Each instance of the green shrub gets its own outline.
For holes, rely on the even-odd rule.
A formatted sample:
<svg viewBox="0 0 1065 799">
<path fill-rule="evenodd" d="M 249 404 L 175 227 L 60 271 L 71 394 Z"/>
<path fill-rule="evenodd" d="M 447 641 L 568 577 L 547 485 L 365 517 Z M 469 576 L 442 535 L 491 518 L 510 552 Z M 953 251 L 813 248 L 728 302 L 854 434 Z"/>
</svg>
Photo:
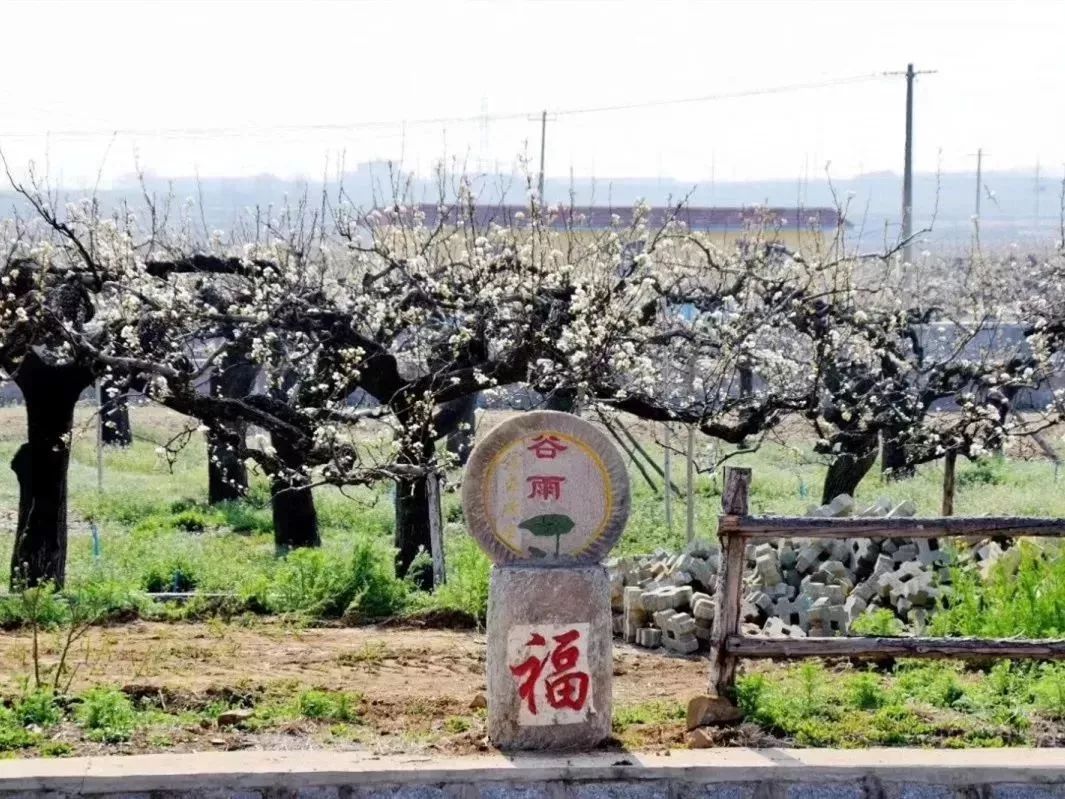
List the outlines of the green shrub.
<svg viewBox="0 0 1065 799">
<path fill-rule="evenodd" d="M 952 591 L 943 599 L 941 606 L 931 618 L 930 629 L 933 635 L 967 635 L 985 637 L 1002 637 L 1055 638 L 1065 634 L 1065 558 L 1059 545 L 1051 545 L 1045 549 L 1028 541 L 1021 541 L 1013 551 L 993 565 L 987 579 L 983 579 L 978 569 L 972 566 L 952 568 Z"/>
<path fill-rule="evenodd" d="M 391 551 L 367 542 L 356 544 L 350 563 L 350 572 L 355 591 L 345 610 L 346 614 L 357 614 L 370 619 L 387 617 L 402 611 L 408 599 L 409 591 L 407 584 L 395 577 L 394 564 Z"/>
<path fill-rule="evenodd" d="M 1033 690 L 1035 706 L 1042 715 L 1054 719 L 1065 719 L 1065 668 L 1059 664 L 1043 666 L 1041 675 L 1034 683 Z"/>
<path fill-rule="evenodd" d="M 74 750 L 73 745 L 64 741 L 44 741 L 39 744 L 38 750 L 41 757 L 63 757 L 72 754 Z"/>
<path fill-rule="evenodd" d="M 50 629 L 63 624 L 69 615 L 69 609 L 61 594 L 57 592 L 51 583 L 46 583 L 39 586 L 21 591 L 3 599 L 0 603 L 0 624 L 7 627 L 36 624 L 39 628 Z"/>
<path fill-rule="evenodd" d="M 491 563 L 485 554 L 470 536 L 464 534 L 453 538 L 447 551 L 448 578 L 446 583 L 436 589 L 430 603 L 433 608 L 456 610 L 466 613 L 483 623 L 486 618 L 488 598 L 489 578 Z"/>
<path fill-rule="evenodd" d="M 860 710 L 872 710 L 882 707 L 886 702 L 886 696 L 883 690 L 879 679 L 874 674 L 861 674 L 849 681 L 848 690 L 851 705 Z"/>
<path fill-rule="evenodd" d="M 315 617 L 337 617 L 343 614 L 368 618 L 380 618 L 397 613 L 405 606 L 409 590 L 407 585 L 395 577 L 391 558 L 386 550 L 367 541 L 359 541 L 349 557 L 345 558 L 337 553 L 321 549 L 299 549 L 288 554 L 280 564 L 269 582 L 261 582 L 254 588 L 258 595 L 253 597 L 271 612 L 300 613 Z"/>
<path fill-rule="evenodd" d="M 958 666 L 954 664 L 915 664 L 911 662 L 901 663 L 896 669 L 897 676 L 895 690 L 904 697 L 914 698 L 940 708 L 951 708 L 959 706 L 966 698 L 965 690 L 958 677 Z"/>
<path fill-rule="evenodd" d="M 87 730 L 89 739 L 98 742 L 114 743 L 129 740 L 136 726 L 136 711 L 130 699 L 120 691 L 112 688 L 96 687 L 85 694 L 77 712 L 77 718 L 80 725 Z"/>
<path fill-rule="evenodd" d="M 856 635 L 884 637 L 897 636 L 903 632 L 903 625 L 893 611 L 883 608 L 874 608 L 866 611 L 857 617 L 851 625 L 851 632 Z"/>
<path fill-rule="evenodd" d="M 299 714 L 303 717 L 318 720 L 336 722 L 348 722 L 355 721 L 358 716 L 356 707 L 362 698 L 342 692 L 335 692 L 316 690 L 309 690 L 300 694 L 297 701 Z"/>
<path fill-rule="evenodd" d="M 967 488 L 975 486 L 1000 485 L 1006 481 L 1006 462 L 1004 458 L 983 458 L 965 467 L 958 469 L 956 477 L 956 483 L 959 488 Z"/>
<path fill-rule="evenodd" d="M 51 690 L 43 689 L 38 689 L 26 693 L 20 697 L 15 706 L 14 710 L 19 722 L 23 725 L 35 724 L 41 727 L 49 727 L 59 723 L 63 719 L 63 714 Z"/>
<path fill-rule="evenodd" d="M 0 705 L 0 752 L 20 749 L 33 745 L 40 737 L 27 730 L 20 720 L 16 712 L 9 708 Z"/>
<path fill-rule="evenodd" d="M 197 574 L 197 568 L 190 559 L 179 554 L 172 554 L 159 561 L 149 563 L 142 574 L 140 584 L 145 591 L 152 593 L 175 592 L 191 592 L 196 588 L 199 582 Z"/>
<path fill-rule="evenodd" d="M 237 533 L 260 535 L 273 535 L 273 523 L 270 511 L 266 508 L 256 507 L 246 502 L 226 502 L 215 506 L 216 511 L 224 518 L 224 524 Z"/>
</svg>

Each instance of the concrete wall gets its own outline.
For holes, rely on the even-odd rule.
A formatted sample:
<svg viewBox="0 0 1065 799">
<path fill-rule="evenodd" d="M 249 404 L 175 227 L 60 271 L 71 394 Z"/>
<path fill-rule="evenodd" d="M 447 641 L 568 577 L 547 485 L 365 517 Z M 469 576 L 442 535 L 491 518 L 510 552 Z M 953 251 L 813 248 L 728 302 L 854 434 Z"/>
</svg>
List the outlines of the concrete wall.
<svg viewBox="0 0 1065 799">
<path fill-rule="evenodd" d="M 0 798 L 97 796 L 127 799 L 277 799 L 295 797 L 302 799 L 1065 799 L 1065 750 L 946 750 L 871 749 L 862 751 L 713 749 L 645 755 L 618 752 L 587 755 L 451 758 L 416 755 L 377 757 L 364 753 L 311 751 L 209 753 L 14 761 L 0 762 Z"/>
</svg>

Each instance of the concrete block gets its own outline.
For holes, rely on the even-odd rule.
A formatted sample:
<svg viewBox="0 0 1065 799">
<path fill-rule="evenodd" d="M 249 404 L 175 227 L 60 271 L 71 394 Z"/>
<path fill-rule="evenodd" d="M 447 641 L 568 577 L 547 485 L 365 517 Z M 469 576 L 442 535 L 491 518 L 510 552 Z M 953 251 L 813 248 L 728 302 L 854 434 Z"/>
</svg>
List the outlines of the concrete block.
<svg viewBox="0 0 1065 799">
<path fill-rule="evenodd" d="M 624 608 L 629 609 L 645 610 L 641 600 L 643 591 L 638 587 L 633 586 L 624 588 L 623 596 Z"/>
<path fill-rule="evenodd" d="M 783 576 L 781 571 L 777 552 L 767 545 L 759 546 L 760 553 L 755 558 L 755 572 L 757 581 L 763 586 L 775 585 L 783 582 Z"/>
<path fill-rule="evenodd" d="M 826 545 L 824 541 L 818 540 L 812 540 L 806 542 L 799 550 L 796 558 L 795 569 L 801 574 L 806 574 L 813 570 L 820 561 L 828 556 L 826 553 Z"/>
<path fill-rule="evenodd" d="M 670 636 L 683 636 L 693 634 L 695 627 L 695 620 L 690 614 L 669 610 L 656 612 L 653 617 L 656 625 Z"/>
<path fill-rule="evenodd" d="M 912 517 L 916 514 L 917 510 L 916 504 L 911 500 L 905 500 L 894 507 L 887 513 L 887 517 L 895 518 L 900 517 Z"/>
<path fill-rule="evenodd" d="M 651 627 L 643 627 L 638 630 L 635 641 L 636 645 L 646 648 L 656 648 L 660 646 L 662 642 L 662 630 Z"/>
<path fill-rule="evenodd" d="M 692 613 L 696 620 L 703 620 L 712 621 L 715 614 L 715 604 L 714 600 L 704 595 L 695 599 L 692 604 Z"/>
<path fill-rule="evenodd" d="M 848 623 L 848 630 L 850 624 L 867 609 L 868 605 L 867 601 L 859 596 L 852 594 L 844 604 L 844 611 L 846 615 Z"/>
<path fill-rule="evenodd" d="M 776 637 L 799 638 L 806 637 L 805 633 L 799 626 L 786 624 L 781 619 L 774 617 L 770 617 L 763 628 L 763 634 L 769 637 Z"/>
<path fill-rule="evenodd" d="M 916 560 L 918 552 L 917 546 L 913 542 L 899 545 L 893 554 L 893 558 L 896 563 L 902 563 Z"/>
<path fill-rule="evenodd" d="M 821 631 L 819 635 L 831 635 L 845 632 L 848 625 L 846 613 L 841 605 L 832 603 L 826 596 L 814 601 L 807 613 L 811 635 L 816 627 Z"/>
<path fill-rule="evenodd" d="M 775 604 L 774 616 L 778 618 L 785 624 L 796 625 L 804 629 L 809 625 L 808 611 L 811 603 L 809 596 L 800 594 L 793 600 L 780 600 Z"/>
<path fill-rule="evenodd" d="M 914 543 L 917 548 L 917 560 L 927 567 L 931 567 L 941 564 L 946 564 L 949 560 L 947 553 L 939 549 L 939 542 L 935 539 L 915 539 Z"/>
<path fill-rule="evenodd" d="M 696 558 L 693 557 L 687 570 L 692 575 L 693 579 L 708 591 L 713 592 L 716 588 L 716 568 L 710 561 Z"/>
<path fill-rule="evenodd" d="M 675 586 L 656 589 L 642 594 L 641 601 L 645 609 L 651 612 L 667 609 L 675 609 L 690 606 L 693 589 L 689 586 Z"/>
<path fill-rule="evenodd" d="M 691 654 L 698 650 L 699 646 L 699 640 L 694 633 L 675 637 L 667 634 L 662 637 L 662 645 L 666 648 L 681 654 Z"/>
<path fill-rule="evenodd" d="M 782 571 L 786 572 L 795 568 L 798 553 L 791 540 L 786 540 L 779 542 L 777 549 L 779 563 Z"/>
</svg>

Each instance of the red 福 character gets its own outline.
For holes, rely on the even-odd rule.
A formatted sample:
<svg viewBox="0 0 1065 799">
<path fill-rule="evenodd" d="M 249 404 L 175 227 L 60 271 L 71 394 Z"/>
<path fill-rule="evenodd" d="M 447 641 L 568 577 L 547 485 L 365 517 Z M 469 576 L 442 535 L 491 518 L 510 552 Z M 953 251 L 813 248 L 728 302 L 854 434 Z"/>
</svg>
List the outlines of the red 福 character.
<svg viewBox="0 0 1065 799">
<path fill-rule="evenodd" d="M 527 497 L 527 499 L 541 498 L 545 500 L 560 499 L 561 495 L 562 484 L 566 478 L 562 476 L 532 476 L 527 478 L 527 482 L 530 483 L 531 492 Z"/>
<path fill-rule="evenodd" d="M 513 674 L 519 678 L 524 677 L 524 681 L 520 683 L 518 691 L 520 698 L 526 701 L 530 712 L 534 715 L 538 713 L 536 704 L 535 689 L 536 683 L 548 659 L 548 655 L 541 659 L 531 656 L 519 665 L 510 667 Z M 535 632 L 525 646 L 546 646 L 546 641 L 542 635 Z"/>
<path fill-rule="evenodd" d="M 511 667 L 512 673 L 521 680 L 518 691 L 520 698 L 525 701 L 531 714 L 537 715 L 536 692 L 537 684 L 549 660 L 553 670 L 544 680 L 545 693 L 549 705 L 555 709 L 582 710 L 588 697 L 590 678 L 586 672 L 575 670 L 581 654 L 575 643 L 580 637 L 579 631 L 571 630 L 553 638 L 557 646 L 542 658 L 531 655 L 521 664 Z M 534 633 L 526 644 L 527 647 L 548 645 L 545 638 L 538 633 Z"/>
<path fill-rule="evenodd" d="M 553 435 L 543 434 L 533 438 L 533 444 L 526 449 L 532 451 L 537 459 L 554 459 L 560 453 L 569 448 L 560 443 L 560 439 Z"/>
<path fill-rule="evenodd" d="M 579 659 L 579 649 L 573 644 L 579 637 L 578 630 L 572 630 L 553 638 L 559 645 L 551 654 L 550 658 L 555 671 L 545 682 L 547 700 L 552 707 L 559 709 L 568 707 L 574 710 L 581 710 L 587 698 L 590 678 L 587 673 L 574 670 Z"/>
</svg>

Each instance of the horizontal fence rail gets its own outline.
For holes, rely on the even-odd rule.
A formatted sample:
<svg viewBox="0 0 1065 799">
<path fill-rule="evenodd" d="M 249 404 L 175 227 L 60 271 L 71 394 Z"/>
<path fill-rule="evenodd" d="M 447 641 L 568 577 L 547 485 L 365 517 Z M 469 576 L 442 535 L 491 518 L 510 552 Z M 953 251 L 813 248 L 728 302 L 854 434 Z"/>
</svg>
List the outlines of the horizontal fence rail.
<svg viewBox="0 0 1065 799">
<path fill-rule="evenodd" d="M 1065 519 L 1022 517 L 853 518 L 837 519 L 810 517 L 749 517 L 748 500 L 751 478 L 750 468 L 726 468 L 718 533 L 722 551 L 716 594 L 710 658 L 710 691 L 718 696 L 733 697 L 739 659 L 792 659 L 812 657 L 887 658 L 900 657 L 978 659 L 988 658 L 1065 659 L 1065 639 L 1043 640 L 911 637 L 837 637 L 765 638 L 741 634 L 741 611 L 747 543 L 790 538 L 935 538 L 944 537 L 983 538 L 991 536 L 1065 537 Z"/>
<path fill-rule="evenodd" d="M 722 515 L 719 524 L 719 534 L 743 536 L 751 541 L 775 540 L 781 538 L 917 538 L 1009 536 L 1065 537 L 1065 520 L 1033 517 L 981 517 L 885 518 L 881 517 L 832 519 L 812 517 L 742 517 Z"/>
</svg>

